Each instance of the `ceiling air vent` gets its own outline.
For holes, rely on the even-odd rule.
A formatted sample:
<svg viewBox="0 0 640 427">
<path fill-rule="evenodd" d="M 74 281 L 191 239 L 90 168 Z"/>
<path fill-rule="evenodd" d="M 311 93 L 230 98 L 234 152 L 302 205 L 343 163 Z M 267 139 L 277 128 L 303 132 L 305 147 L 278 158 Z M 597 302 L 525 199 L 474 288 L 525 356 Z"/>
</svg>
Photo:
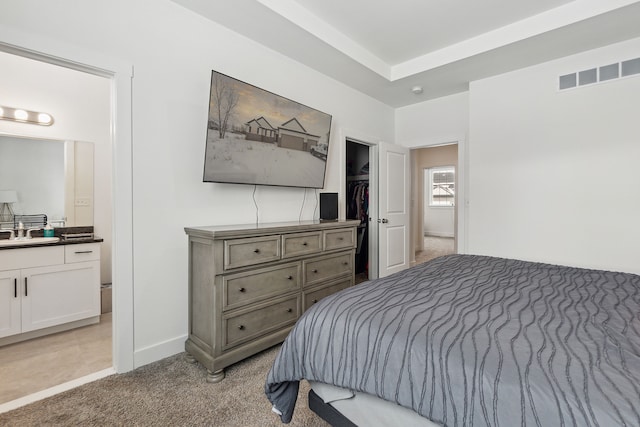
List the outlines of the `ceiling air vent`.
<svg viewBox="0 0 640 427">
<path fill-rule="evenodd" d="M 558 84 L 559 90 L 564 90 L 597 83 L 640 74 L 640 58 L 629 60 L 593 68 L 559 76 L 559 82 Z"/>
</svg>

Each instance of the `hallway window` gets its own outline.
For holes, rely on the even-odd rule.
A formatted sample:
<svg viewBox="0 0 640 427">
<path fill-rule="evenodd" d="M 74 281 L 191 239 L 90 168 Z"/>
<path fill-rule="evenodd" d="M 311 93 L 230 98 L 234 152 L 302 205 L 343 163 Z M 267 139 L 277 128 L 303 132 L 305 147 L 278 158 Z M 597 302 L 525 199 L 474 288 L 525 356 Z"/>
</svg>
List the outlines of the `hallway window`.
<svg viewBox="0 0 640 427">
<path fill-rule="evenodd" d="M 430 169 L 430 206 L 453 206 L 455 201 L 455 170 L 452 166 L 445 168 Z"/>
</svg>

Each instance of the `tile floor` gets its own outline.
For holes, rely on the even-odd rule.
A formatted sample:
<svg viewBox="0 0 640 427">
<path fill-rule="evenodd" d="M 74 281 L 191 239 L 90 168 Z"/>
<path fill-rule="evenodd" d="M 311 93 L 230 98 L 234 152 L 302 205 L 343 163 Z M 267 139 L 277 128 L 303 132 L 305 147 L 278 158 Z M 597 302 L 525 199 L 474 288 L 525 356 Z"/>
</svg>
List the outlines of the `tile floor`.
<svg viewBox="0 0 640 427">
<path fill-rule="evenodd" d="M 100 323 L 46 336 L 15 344 L 0 347 L 0 404 L 8 402 L 28 395 L 84 376 L 108 368 L 112 367 L 112 313 L 102 314 Z"/>
</svg>

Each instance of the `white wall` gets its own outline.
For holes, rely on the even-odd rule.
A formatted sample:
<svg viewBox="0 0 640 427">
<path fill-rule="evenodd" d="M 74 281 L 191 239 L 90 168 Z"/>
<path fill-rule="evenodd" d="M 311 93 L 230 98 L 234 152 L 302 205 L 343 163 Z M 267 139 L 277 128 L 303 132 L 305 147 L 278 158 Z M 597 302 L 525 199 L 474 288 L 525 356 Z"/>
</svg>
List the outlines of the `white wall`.
<svg viewBox="0 0 640 427">
<path fill-rule="evenodd" d="M 395 136 L 397 143 L 409 147 L 421 147 L 461 141 L 466 139 L 469 123 L 469 92 L 461 93 L 395 109 Z"/>
<path fill-rule="evenodd" d="M 339 128 L 353 129 L 389 142 L 394 140 L 394 119 L 392 109 L 310 69 L 190 12 L 169 1 L 122 0 L 107 2 L 79 2 L 68 0 L 51 3 L 31 0 L 13 3 L 0 17 L 0 24 L 24 32 L 36 33 L 72 46 L 69 55 L 81 50 L 96 51 L 134 65 L 133 94 L 133 169 L 135 366 L 139 366 L 182 350 L 187 331 L 187 239 L 182 228 L 186 226 L 255 222 L 252 186 L 203 183 L 202 178 L 211 69 L 216 70 L 333 115 L 333 125 L 325 190 L 338 192 L 341 165 L 335 161 L 343 148 L 337 137 Z M 298 220 L 303 202 L 302 220 L 317 216 L 315 192 L 301 189 L 258 187 L 256 197 L 260 210 L 260 221 Z"/>
<path fill-rule="evenodd" d="M 473 83 L 470 92 L 469 177 L 469 251 L 474 253 L 640 273 L 640 243 L 640 193 L 637 188 L 640 181 L 640 125 L 638 103 L 640 96 L 640 75 L 560 92 L 556 91 L 559 75 L 634 58 L 640 56 L 640 38 Z"/>
<path fill-rule="evenodd" d="M 0 121 L 0 133 L 37 138 L 64 141 L 84 141 L 93 143 L 95 156 L 93 219 L 95 234 L 105 240 L 101 246 L 101 283 L 108 283 L 112 281 L 111 272 L 112 223 L 111 212 L 111 183 L 110 100 L 111 82 L 107 79 L 3 52 L 0 52 L 0 67 L 3 77 L 1 85 L 2 105 L 50 113 L 54 118 L 54 124 L 49 127 L 4 121 Z M 41 180 L 45 175 L 42 168 L 38 176 Z M 2 25 L 5 16 L 3 11 L 0 20 Z"/>
</svg>

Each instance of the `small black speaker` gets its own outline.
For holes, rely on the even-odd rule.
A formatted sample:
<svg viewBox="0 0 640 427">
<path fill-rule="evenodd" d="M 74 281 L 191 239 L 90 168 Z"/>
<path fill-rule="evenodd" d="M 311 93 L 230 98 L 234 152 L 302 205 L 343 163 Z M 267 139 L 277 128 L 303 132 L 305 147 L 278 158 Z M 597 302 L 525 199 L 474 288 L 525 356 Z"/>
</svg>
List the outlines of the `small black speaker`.
<svg viewBox="0 0 640 427">
<path fill-rule="evenodd" d="M 338 193 L 320 193 L 320 221 L 336 221 L 338 218 Z"/>
</svg>

